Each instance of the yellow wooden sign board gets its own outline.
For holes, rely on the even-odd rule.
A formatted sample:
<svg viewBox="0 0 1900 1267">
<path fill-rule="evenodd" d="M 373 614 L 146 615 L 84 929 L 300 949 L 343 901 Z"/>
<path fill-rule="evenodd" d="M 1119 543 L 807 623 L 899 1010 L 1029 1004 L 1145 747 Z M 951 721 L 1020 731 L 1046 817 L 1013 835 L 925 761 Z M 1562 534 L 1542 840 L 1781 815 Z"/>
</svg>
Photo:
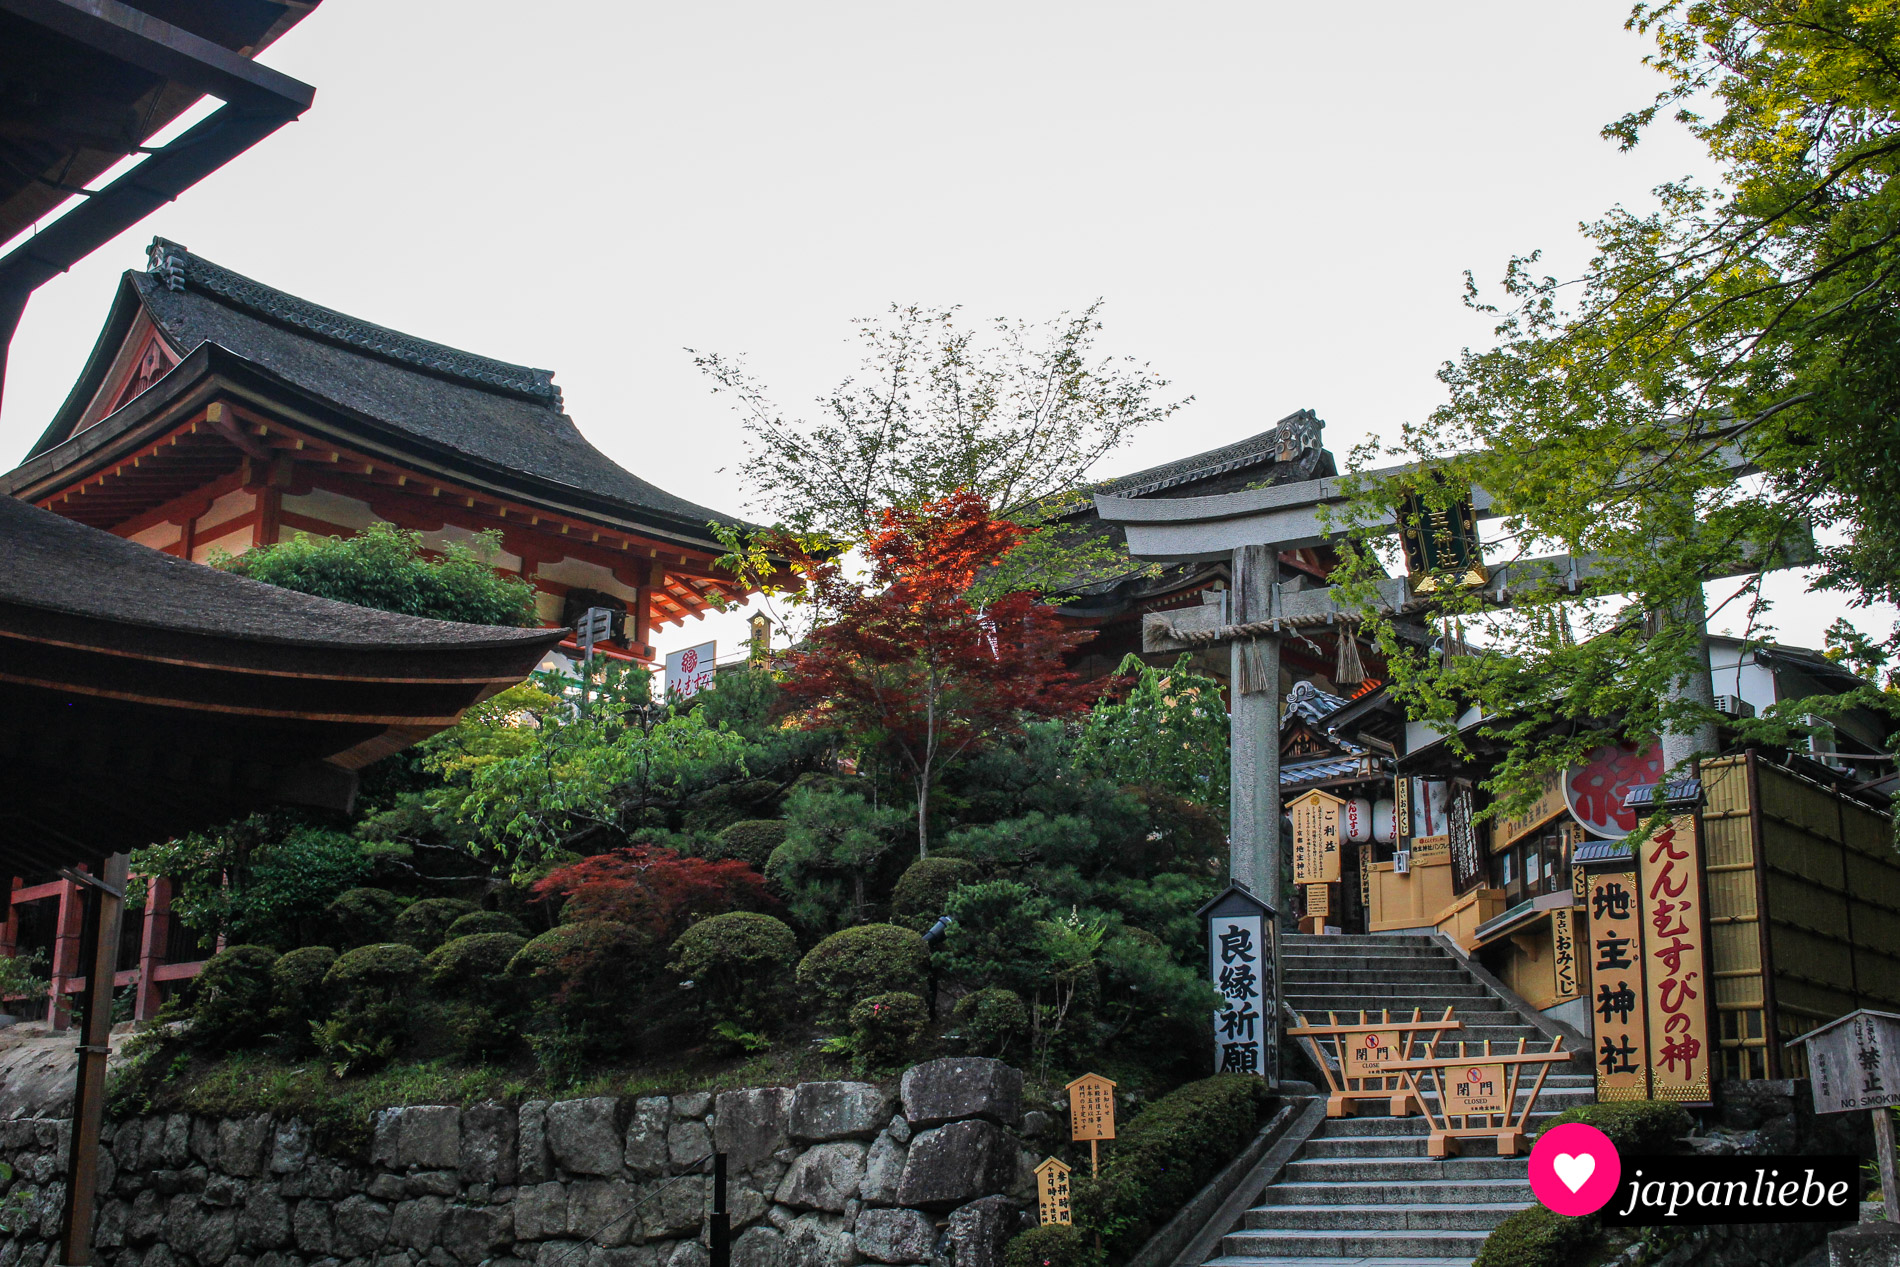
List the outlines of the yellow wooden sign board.
<svg viewBox="0 0 1900 1267">
<path fill-rule="evenodd" d="M 1341 837 L 1338 812 L 1345 803 L 1342 799 L 1314 789 L 1293 800 L 1286 808 L 1291 822 L 1294 878 L 1296 883 L 1309 884 L 1337 882 L 1341 877 Z"/>
<path fill-rule="evenodd" d="M 1712 1046 L 1706 995 L 1710 989 L 1704 932 L 1702 861 L 1695 814 L 1679 814 L 1636 850 L 1643 917 L 1644 973 L 1651 1098 L 1704 1104 L 1710 1100 Z"/>
<path fill-rule="evenodd" d="M 1070 1101 L 1072 1140 L 1091 1140 L 1114 1139 L 1116 1135 L 1114 1090 L 1116 1083 L 1100 1075 L 1086 1074 L 1067 1085 Z"/>
<path fill-rule="evenodd" d="M 1561 908 L 1552 912 L 1553 960 L 1555 998 L 1560 1001 L 1577 998 L 1580 989 L 1578 959 L 1573 910 Z"/>
<path fill-rule="evenodd" d="M 1646 991 L 1642 964 L 1641 907 L 1637 889 L 1637 876 L 1633 858 L 1627 870 L 1592 872 L 1589 876 L 1589 903 L 1587 911 L 1591 979 L 1595 993 L 1592 999 L 1597 1095 L 1600 1102 L 1649 1099 L 1649 1052 L 1644 1003 Z"/>
<path fill-rule="evenodd" d="M 1400 1048 L 1400 1035 L 1397 1029 L 1346 1036 L 1345 1073 L 1346 1078 L 1359 1078 L 1383 1076 L 1387 1073 L 1387 1064 L 1406 1058 Z"/>
<path fill-rule="evenodd" d="M 1463 1114 L 1501 1114 L 1509 1109 L 1505 1101 L 1506 1073 L 1504 1064 L 1479 1064 L 1448 1065 L 1444 1075 L 1445 1096 L 1440 1112 L 1448 1115 Z"/>
<path fill-rule="evenodd" d="M 1560 774 L 1547 777 L 1539 798 L 1519 816 L 1502 816 L 1494 820 L 1491 831 L 1491 847 L 1493 851 L 1502 850 L 1564 812 L 1567 808 Z"/>
<path fill-rule="evenodd" d="M 1306 912 L 1308 916 L 1327 916 L 1331 914 L 1330 901 L 1330 885 L 1323 883 L 1313 883 L 1305 886 L 1306 902 Z"/>
<path fill-rule="evenodd" d="M 1414 866 L 1426 862 L 1443 860 L 1449 857 L 1449 835 L 1441 835 L 1414 837 L 1410 845 L 1411 860 Z"/>
<path fill-rule="evenodd" d="M 1071 1224 L 1070 1185 L 1071 1167 L 1054 1157 L 1046 1159 L 1035 1168 L 1038 1185 L 1039 1224 Z"/>
</svg>

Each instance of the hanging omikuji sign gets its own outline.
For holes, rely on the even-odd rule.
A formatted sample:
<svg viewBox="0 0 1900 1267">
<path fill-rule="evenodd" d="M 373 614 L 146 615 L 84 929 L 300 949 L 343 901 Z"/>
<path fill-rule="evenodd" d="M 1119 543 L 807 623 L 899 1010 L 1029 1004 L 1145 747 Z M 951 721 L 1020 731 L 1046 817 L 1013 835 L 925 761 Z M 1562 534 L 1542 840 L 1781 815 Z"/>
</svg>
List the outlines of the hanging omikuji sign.
<svg viewBox="0 0 1900 1267">
<path fill-rule="evenodd" d="M 1213 1014 L 1215 1071 L 1259 1073 L 1273 1086 L 1278 1085 L 1278 1067 L 1280 990 L 1277 968 L 1277 913 L 1236 884 L 1197 911 L 1205 923 L 1211 980 L 1224 1005 Z"/>
<path fill-rule="evenodd" d="M 1560 908 L 1551 914 L 1553 951 L 1554 997 L 1559 1001 L 1574 999 L 1579 992 L 1578 961 L 1572 909 Z"/>
<path fill-rule="evenodd" d="M 1807 1045 L 1811 1085 L 1815 1112 L 1821 1114 L 1900 1105 L 1900 1015 L 1862 1009 L 1790 1041 Z"/>
<path fill-rule="evenodd" d="M 667 654 L 665 661 L 665 695 L 667 699 L 688 699 L 712 685 L 715 671 L 716 642 L 710 642 Z"/>
</svg>

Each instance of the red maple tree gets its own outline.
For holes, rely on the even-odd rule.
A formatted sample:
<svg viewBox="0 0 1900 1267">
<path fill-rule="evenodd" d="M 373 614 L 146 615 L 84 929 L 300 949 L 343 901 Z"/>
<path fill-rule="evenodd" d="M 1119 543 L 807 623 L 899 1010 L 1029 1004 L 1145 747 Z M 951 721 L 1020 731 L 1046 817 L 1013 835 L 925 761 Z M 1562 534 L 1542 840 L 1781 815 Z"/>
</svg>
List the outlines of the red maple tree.
<svg viewBox="0 0 1900 1267">
<path fill-rule="evenodd" d="M 1065 667 L 1063 654 L 1089 634 L 1066 629 L 1054 610 L 1027 593 L 1015 593 L 976 609 L 964 597 L 982 570 L 996 563 L 1021 540 L 1023 528 L 991 517 L 986 500 L 966 490 L 909 510 L 885 510 L 863 550 L 871 569 L 868 588 L 851 579 L 837 557 L 814 562 L 805 578 L 814 602 L 837 615 L 788 656 L 787 694 L 810 726 L 837 726 L 856 733 L 895 757 L 911 777 L 916 791 L 919 856 L 926 856 L 930 791 L 944 763 L 983 741 L 1017 731 L 1026 716 L 1051 716 L 1082 708 L 1093 692 Z"/>
<path fill-rule="evenodd" d="M 736 910 L 765 911 L 776 905 L 765 890 L 762 876 L 745 862 L 734 860 L 714 861 L 684 856 L 670 849 L 640 845 L 618 849 L 555 869 L 533 885 L 533 891 L 544 898 L 559 894 L 567 900 L 563 917 L 570 921 L 606 921 L 629 926 L 649 946 L 668 946 L 696 920 Z"/>
</svg>

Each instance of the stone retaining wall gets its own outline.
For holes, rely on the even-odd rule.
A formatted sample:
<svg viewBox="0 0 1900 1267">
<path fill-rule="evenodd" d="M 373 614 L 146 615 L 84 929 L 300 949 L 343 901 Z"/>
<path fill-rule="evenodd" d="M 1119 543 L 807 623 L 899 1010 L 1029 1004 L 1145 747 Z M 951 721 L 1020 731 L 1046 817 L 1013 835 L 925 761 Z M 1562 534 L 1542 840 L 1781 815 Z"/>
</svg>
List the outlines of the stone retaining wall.
<svg viewBox="0 0 1900 1267">
<path fill-rule="evenodd" d="M 702 1267 L 709 1262 L 710 1154 L 726 1153 L 735 1267 L 846 1267 L 860 1263 L 1001 1267 L 1003 1243 L 1023 1226 L 1034 1174 L 1020 1138 L 1022 1074 L 999 1061 L 954 1057 L 917 1066 L 904 1074 L 899 1095 L 865 1082 L 829 1082 L 696 1094 L 391 1109 L 377 1114 L 369 1158 L 339 1159 L 316 1152 L 304 1123 L 264 1116 L 223 1121 L 177 1114 L 107 1124 L 96 1240 L 98 1267 L 632 1267 Z M 49 1267 L 62 1206 L 69 1122 L 28 1117 L 0 1123 L 0 1158 L 16 1167 L 16 1184 L 34 1188 L 36 1225 L 0 1242 L 0 1267 Z"/>
</svg>

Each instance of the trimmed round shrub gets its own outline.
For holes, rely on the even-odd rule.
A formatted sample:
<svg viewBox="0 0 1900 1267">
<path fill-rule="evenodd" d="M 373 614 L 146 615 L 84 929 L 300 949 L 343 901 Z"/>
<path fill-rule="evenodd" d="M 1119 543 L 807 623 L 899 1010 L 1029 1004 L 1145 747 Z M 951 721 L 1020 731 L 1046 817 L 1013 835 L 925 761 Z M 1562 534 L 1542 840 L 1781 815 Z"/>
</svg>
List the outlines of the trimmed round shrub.
<svg viewBox="0 0 1900 1267">
<path fill-rule="evenodd" d="M 815 1005 L 821 1021 L 833 1025 L 845 1022 L 856 1002 L 875 995 L 900 992 L 921 996 L 925 989 L 928 952 L 920 933 L 891 924 L 866 924 L 846 928 L 820 941 L 798 964 L 796 979 L 799 990 Z"/>
<path fill-rule="evenodd" d="M 889 992 L 862 999 L 852 1007 L 849 1016 L 857 1056 L 864 1065 L 873 1068 L 888 1068 L 908 1063 L 929 1025 L 928 1013 L 923 999 L 911 992 Z"/>
<path fill-rule="evenodd" d="M 425 961 L 430 986 L 445 994 L 476 1001 L 502 1003 L 512 992 L 507 968 L 528 940 L 517 933 L 502 931 L 463 936 L 447 941 L 427 956 Z"/>
<path fill-rule="evenodd" d="M 408 944 L 423 952 L 431 951 L 444 942 L 452 925 L 459 919 L 478 911 L 476 904 L 462 899 L 448 898 L 432 898 L 415 902 L 398 916 L 394 924 L 394 940 Z"/>
<path fill-rule="evenodd" d="M 404 990 L 416 984 L 424 969 L 424 956 L 412 946 L 402 943 L 380 943 L 355 948 L 339 955 L 324 976 L 324 985 L 350 994 L 366 990 Z"/>
<path fill-rule="evenodd" d="M 321 1054 L 330 1061 L 339 1076 L 372 1070 L 388 1062 L 407 1036 L 412 1018 L 414 992 L 425 968 L 423 956 L 412 946 L 401 943 L 381 943 L 355 948 L 339 956 L 324 976 L 324 986 L 341 1000 L 337 1013 L 314 1028 L 312 1039 Z"/>
<path fill-rule="evenodd" d="M 1106 1260 L 1103 1252 L 1095 1247 L 1090 1234 L 1072 1225 L 1064 1224 L 1047 1224 L 1018 1234 L 1007 1244 L 1003 1267 L 1102 1267 Z"/>
<path fill-rule="evenodd" d="M 1669 1154 L 1681 1152 L 1680 1146 L 1694 1128 L 1693 1118 L 1678 1104 L 1666 1101 L 1629 1101 L 1585 1104 L 1567 1110 L 1553 1118 L 1543 1130 L 1573 1122 L 1587 1124 L 1603 1132 L 1622 1154 Z"/>
<path fill-rule="evenodd" d="M 1030 1019 L 1026 1004 L 1017 992 L 1001 987 L 988 987 L 972 993 L 959 1000 L 953 1011 L 953 1023 L 971 1052 L 999 1057 L 1029 1031 Z"/>
<path fill-rule="evenodd" d="M 778 1017 L 799 956 L 796 938 L 789 926 L 771 916 L 747 912 L 729 912 L 696 923 L 674 942 L 672 970 L 692 980 L 712 1019 L 747 1026 L 765 1023 Z"/>
<path fill-rule="evenodd" d="M 444 938 L 444 943 L 479 934 L 508 933 L 527 938 L 527 929 L 519 919 L 505 912 L 479 910 L 457 918 L 448 928 Z"/>
<path fill-rule="evenodd" d="M 784 842 L 789 826 L 781 820 L 748 819 L 732 823 L 719 832 L 712 840 L 701 845 L 697 851 L 699 856 L 711 859 L 734 859 L 746 862 L 762 872 L 772 852 Z"/>
<path fill-rule="evenodd" d="M 926 932 L 945 911 L 947 899 L 961 885 L 975 883 L 979 878 L 979 869 L 973 862 L 962 858 L 934 856 L 916 860 L 900 877 L 892 896 L 892 922 Z"/>
<path fill-rule="evenodd" d="M 374 888 L 356 888 L 343 892 L 326 908 L 325 919 L 336 929 L 340 945 L 352 947 L 388 942 L 392 939 L 396 920 L 405 906 L 402 899 L 385 890 Z"/>
<path fill-rule="evenodd" d="M 1540 1205 L 1533 1205 L 1507 1217 L 1490 1232 L 1473 1261 L 1473 1267 L 1564 1267 L 1593 1231 L 1593 1219 L 1560 1216 Z"/>
<path fill-rule="evenodd" d="M 235 945 L 213 955 L 193 982 L 193 1037 L 223 1045 L 239 1045 L 259 1038 L 269 1030 L 272 992 L 271 970 L 279 955 L 275 950 L 258 945 Z"/>
<path fill-rule="evenodd" d="M 651 973 L 640 969 L 647 956 L 639 938 L 629 926 L 609 921 L 583 921 L 560 925 L 527 941 L 508 964 L 507 976 L 527 988 L 534 1006 L 550 1026 L 587 1029 L 602 1038 L 616 1031 L 643 994 L 641 987 L 651 984 Z"/>
<path fill-rule="evenodd" d="M 310 1024 L 329 1014 L 331 1003 L 330 994 L 324 983 L 327 972 L 339 956 L 333 948 L 321 946 L 308 946 L 289 951 L 278 958 L 270 969 L 272 993 L 271 1020 L 276 1031 L 285 1038 L 300 1042 L 307 1040 Z"/>
</svg>

